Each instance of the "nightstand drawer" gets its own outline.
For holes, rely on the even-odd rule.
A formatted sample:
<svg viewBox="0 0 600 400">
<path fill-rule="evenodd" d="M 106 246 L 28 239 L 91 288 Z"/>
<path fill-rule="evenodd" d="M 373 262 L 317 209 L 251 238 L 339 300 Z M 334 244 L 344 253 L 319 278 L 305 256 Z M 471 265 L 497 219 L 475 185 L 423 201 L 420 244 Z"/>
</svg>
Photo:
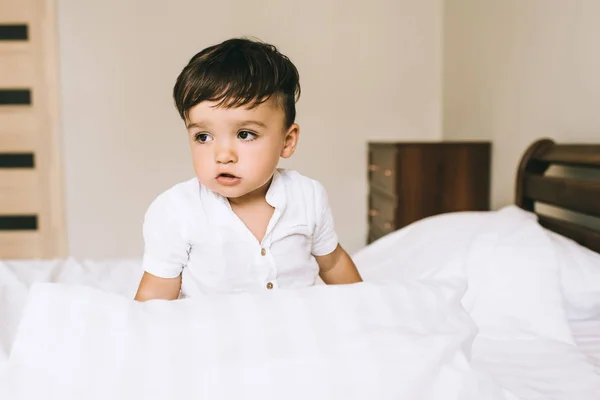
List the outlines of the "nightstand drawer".
<svg viewBox="0 0 600 400">
<path fill-rule="evenodd" d="M 386 233 L 380 231 L 376 228 L 372 227 L 369 230 L 367 241 L 369 244 L 387 235 L 386 234 Z"/>
<path fill-rule="evenodd" d="M 374 229 L 384 234 L 394 231 L 396 228 L 396 220 L 395 216 L 397 207 L 397 204 L 394 199 L 378 193 L 372 190 L 369 197 L 369 225 L 371 229 Z"/>
<path fill-rule="evenodd" d="M 391 195 L 395 194 L 396 186 L 396 177 L 397 173 L 396 168 L 396 164 L 397 150 L 395 146 L 371 146 L 369 150 L 369 163 L 368 168 L 370 184 L 378 189 L 379 191 L 391 194 Z"/>
</svg>

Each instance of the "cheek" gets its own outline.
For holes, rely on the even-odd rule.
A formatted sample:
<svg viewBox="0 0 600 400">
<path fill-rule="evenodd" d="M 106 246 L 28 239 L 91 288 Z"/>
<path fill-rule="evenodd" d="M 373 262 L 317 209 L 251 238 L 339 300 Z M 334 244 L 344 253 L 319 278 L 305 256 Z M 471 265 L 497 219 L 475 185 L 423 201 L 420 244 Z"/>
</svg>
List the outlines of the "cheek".
<svg viewBox="0 0 600 400">
<path fill-rule="evenodd" d="M 208 172 L 206 167 L 210 162 L 210 153 L 208 149 L 202 148 L 198 145 L 192 144 L 191 151 L 192 159 L 194 167 L 199 174 L 203 171 Z"/>
<path fill-rule="evenodd" d="M 259 146 L 256 146 L 248 150 L 244 159 L 249 161 L 254 164 L 264 166 L 264 168 L 269 168 L 278 162 L 280 156 L 281 148 L 277 143 L 269 142 L 266 141 Z"/>
</svg>

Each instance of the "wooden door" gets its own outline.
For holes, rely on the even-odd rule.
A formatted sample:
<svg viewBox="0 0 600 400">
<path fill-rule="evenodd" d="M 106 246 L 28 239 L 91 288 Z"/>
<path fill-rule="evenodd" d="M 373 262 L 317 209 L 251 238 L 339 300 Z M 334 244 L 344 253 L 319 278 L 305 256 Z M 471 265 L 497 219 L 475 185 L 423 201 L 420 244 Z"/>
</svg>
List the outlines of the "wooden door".
<svg viewBox="0 0 600 400">
<path fill-rule="evenodd" d="M 66 239 L 63 206 L 62 172 L 60 160 L 57 44 L 55 0 L 0 0 L 0 260 L 11 259 L 50 258 L 65 256 L 66 250 Z"/>
</svg>

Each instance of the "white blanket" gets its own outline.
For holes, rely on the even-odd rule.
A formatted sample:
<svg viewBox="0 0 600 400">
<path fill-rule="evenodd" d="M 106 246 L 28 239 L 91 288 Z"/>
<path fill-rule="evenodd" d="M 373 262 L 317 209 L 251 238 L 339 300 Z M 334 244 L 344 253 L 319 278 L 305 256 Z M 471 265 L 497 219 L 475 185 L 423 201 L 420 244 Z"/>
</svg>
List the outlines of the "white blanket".
<svg viewBox="0 0 600 400">
<path fill-rule="evenodd" d="M 70 284 L 80 284 L 133 298 L 142 274 L 141 265 L 141 260 L 129 259 L 95 261 L 89 260 L 77 260 L 70 258 L 63 260 L 22 260 L 0 261 L 0 373 L 5 367 L 27 299 L 31 285 L 37 282 L 50 282 Z"/>
<path fill-rule="evenodd" d="M 294 291 L 205 297 L 172 302 L 156 301 L 141 303 L 86 287 L 51 284 L 34 284 L 9 364 L 10 399 L 166 399 L 183 398 L 224 399 L 415 399 L 464 400 L 508 399 L 512 397 L 470 366 L 469 353 L 477 329 L 459 303 L 464 288 L 457 280 L 432 280 L 400 284 L 362 284 L 350 286 L 316 287 Z"/>
<path fill-rule="evenodd" d="M 94 287 L 51 285 L 33 287 L 10 362 L 11 397 L 0 392 L 0 398 L 16 399 L 16 393 L 32 395 L 24 398 L 173 398 L 179 396 L 206 398 L 320 398 L 497 399 L 528 399 L 595 400 L 600 398 L 600 375 L 596 366 L 577 349 L 567 321 L 561 287 L 566 261 L 555 253 L 560 251 L 531 214 L 511 207 L 493 213 L 460 213 L 427 219 L 388 236 L 353 256 L 367 283 L 350 287 L 320 287 L 291 291 L 191 299 L 170 303 L 157 301 L 141 304 L 131 301 L 139 273 L 137 264 L 115 270 L 110 262 L 105 265 L 108 274 L 70 271 L 43 279 L 27 277 L 26 266 L 12 266 L 26 290 L 35 280 L 81 284 Z M 569 291 L 582 311 L 593 309 L 584 300 L 592 297 L 592 286 L 580 289 L 571 285 Z M 3 273 L 0 263 L 0 291 L 17 287 Z M 9 310 L 9 322 L 19 320 L 23 306 L 19 301 L 19 311 Z M 10 345 L 15 329 L 3 339 Z M 0 340 L 4 332 L 1 327 L 8 319 L 0 318 Z M 7 303 L 0 301 L 0 315 Z"/>
<path fill-rule="evenodd" d="M 596 400 L 600 399 L 600 372 L 576 346 L 546 338 L 512 339 L 506 340 L 485 338 L 480 336 L 475 341 L 473 345 L 473 367 L 487 371 L 505 388 L 515 394 L 522 400 Z"/>
</svg>

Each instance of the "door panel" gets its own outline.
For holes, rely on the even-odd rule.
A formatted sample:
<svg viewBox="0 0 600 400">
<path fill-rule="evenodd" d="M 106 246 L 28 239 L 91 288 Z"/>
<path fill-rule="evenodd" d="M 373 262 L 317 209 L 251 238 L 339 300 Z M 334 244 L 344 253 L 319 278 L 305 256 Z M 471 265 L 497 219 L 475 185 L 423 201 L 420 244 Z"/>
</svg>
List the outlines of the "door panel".
<svg viewBox="0 0 600 400">
<path fill-rule="evenodd" d="M 0 0 L 0 259 L 52 258 L 66 255 L 66 241 L 62 195 L 62 173 L 60 169 L 58 92 L 55 0 Z"/>
</svg>

